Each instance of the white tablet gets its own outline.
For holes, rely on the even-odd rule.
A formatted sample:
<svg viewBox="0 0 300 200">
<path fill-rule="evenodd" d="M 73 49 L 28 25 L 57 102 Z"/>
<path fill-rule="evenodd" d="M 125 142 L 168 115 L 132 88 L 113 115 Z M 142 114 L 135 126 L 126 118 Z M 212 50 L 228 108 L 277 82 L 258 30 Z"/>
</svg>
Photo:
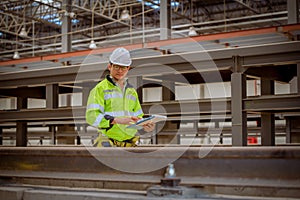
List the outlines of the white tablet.
<svg viewBox="0 0 300 200">
<path fill-rule="evenodd" d="M 131 128 L 140 129 L 144 128 L 142 126 L 150 122 L 156 123 L 160 121 L 164 121 L 168 118 L 166 116 L 158 115 L 152 115 L 146 118 L 143 118 L 139 120 L 134 124 L 127 126 L 127 128 Z"/>
</svg>

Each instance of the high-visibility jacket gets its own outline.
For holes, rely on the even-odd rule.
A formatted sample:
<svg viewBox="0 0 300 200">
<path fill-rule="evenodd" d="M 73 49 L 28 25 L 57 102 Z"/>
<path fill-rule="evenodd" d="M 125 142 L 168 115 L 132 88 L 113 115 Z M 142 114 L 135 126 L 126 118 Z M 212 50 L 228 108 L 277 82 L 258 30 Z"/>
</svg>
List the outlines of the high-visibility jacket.
<svg viewBox="0 0 300 200">
<path fill-rule="evenodd" d="M 93 126 L 98 128 L 104 134 L 110 138 L 120 141 L 128 140 L 134 137 L 137 131 L 136 129 L 126 128 L 129 125 L 117 124 L 110 124 L 110 116 L 117 117 L 133 116 L 140 117 L 144 115 L 140 104 L 136 90 L 128 83 L 125 86 L 125 88 L 123 92 L 120 87 L 116 85 L 109 75 L 104 80 L 97 84 L 91 91 L 89 95 L 87 104 L 86 113 L 86 119 L 87 123 Z"/>
</svg>

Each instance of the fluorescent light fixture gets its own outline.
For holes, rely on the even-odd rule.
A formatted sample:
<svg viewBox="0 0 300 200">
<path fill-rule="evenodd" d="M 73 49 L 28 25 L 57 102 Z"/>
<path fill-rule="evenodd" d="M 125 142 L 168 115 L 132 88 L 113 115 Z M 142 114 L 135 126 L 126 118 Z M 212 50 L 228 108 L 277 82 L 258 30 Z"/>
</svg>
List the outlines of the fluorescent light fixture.
<svg viewBox="0 0 300 200">
<path fill-rule="evenodd" d="M 97 47 L 96 42 L 95 44 L 94 40 L 91 40 L 89 47 L 91 49 L 96 49 Z"/>
<path fill-rule="evenodd" d="M 197 36 L 198 34 L 193 26 L 192 25 L 189 29 L 188 36 Z"/>
<path fill-rule="evenodd" d="M 120 17 L 121 20 L 130 20 L 131 18 L 131 17 L 128 10 L 123 10 Z"/>
<path fill-rule="evenodd" d="M 20 56 L 18 52 L 19 51 L 15 51 L 13 57 L 13 59 L 20 59 Z"/>
<path fill-rule="evenodd" d="M 20 35 L 19 33 L 20 37 L 27 37 L 28 36 L 26 31 L 24 27 L 21 29 Z"/>
</svg>

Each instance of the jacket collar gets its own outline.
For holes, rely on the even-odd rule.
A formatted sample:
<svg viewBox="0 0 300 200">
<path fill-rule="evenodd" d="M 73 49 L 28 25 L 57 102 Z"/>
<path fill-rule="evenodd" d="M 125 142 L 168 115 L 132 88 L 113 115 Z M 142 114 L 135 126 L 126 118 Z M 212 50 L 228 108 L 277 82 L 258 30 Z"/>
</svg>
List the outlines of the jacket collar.
<svg viewBox="0 0 300 200">
<path fill-rule="evenodd" d="M 106 79 L 115 86 L 117 86 L 117 85 L 113 78 L 109 75 L 108 76 L 107 74 Z M 129 83 L 127 77 L 125 81 L 126 82 L 125 87 L 125 89 L 129 88 L 133 88 L 133 86 Z"/>
</svg>

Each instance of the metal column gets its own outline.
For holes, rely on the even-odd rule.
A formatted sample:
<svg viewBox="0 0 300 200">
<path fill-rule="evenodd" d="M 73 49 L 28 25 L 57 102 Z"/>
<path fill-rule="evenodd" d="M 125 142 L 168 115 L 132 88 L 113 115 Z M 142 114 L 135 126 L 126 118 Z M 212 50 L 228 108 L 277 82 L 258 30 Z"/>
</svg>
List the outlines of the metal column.
<svg viewBox="0 0 300 200">
<path fill-rule="evenodd" d="M 246 75 L 242 73 L 241 58 L 238 56 L 234 56 L 233 59 L 234 64 L 233 68 L 233 72 L 231 76 L 231 99 L 232 127 L 232 146 L 246 146 L 247 144 L 247 114 L 244 110 L 243 100 L 246 96 Z"/>
<path fill-rule="evenodd" d="M 53 125 L 49 127 L 49 132 L 51 132 L 51 143 L 52 145 L 56 145 L 56 126 Z"/>
<path fill-rule="evenodd" d="M 174 95 L 175 89 L 175 83 L 172 81 L 167 81 L 163 80 L 162 85 L 163 85 L 162 90 L 162 97 L 163 101 L 168 100 L 175 100 L 175 93 Z"/>
<path fill-rule="evenodd" d="M 49 109 L 58 108 L 59 104 L 59 88 L 58 84 L 50 84 L 46 85 L 46 108 L 51 108 Z M 49 130 L 52 134 L 51 138 L 51 142 L 54 146 L 56 143 L 56 133 L 55 126 L 52 126 L 48 128 L 51 130 Z"/>
<path fill-rule="evenodd" d="M 297 66 L 297 94 L 300 94 L 300 63 L 298 63 Z"/>
<path fill-rule="evenodd" d="M 288 16 L 288 24 L 295 24 L 299 23 L 299 1 L 297 0 L 287 0 L 287 4 Z"/>
<path fill-rule="evenodd" d="M 165 1 L 160 1 L 160 40 L 166 40 L 171 38 L 171 5 L 171 0 L 163 0 Z"/>
<path fill-rule="evenodd" d="M 23 146 L 23 147 L 27 146 L 27 121 L 17 121 L 16 124 L 16 146 Z M 27 107 L 27 98 L 17 97 L 17 109 L 19 110 L 28 108 Z"/>
<path fill-rule="evenodd" d="M 274 113 L 268 113 L 270 112 L 266 113 L 261 113 L 261 144 L 264 146 L 274 146 L 275 144 L 275 120 Z M 274 93 L 274 82 L 273 80 L 269 80 L 261 79 L 261 95 L 273 95 Z"/>
<path fill-rule="evenodd" d="M 71 33 L 70 35 L 71 29 L 71 20 L 69 14 L 71 11 L 71 7 L 72 1 L 70 0 L 63 0 L 62 6 L 62 10 L 66 12 L 63 12 L 62 15 L 62 50 L 60 51 L 65 52 L 70 52 L 72 47 L 71 46 Z"/>
<path fill-rule="evenodd" d="M 293 77 L 293 78 L 290 82 L 290 93 L 293 93 L 300 94 L 300 63 L 297 63 L 297 75 Z"/>
<path fill-rule="evenodd" d="M 88 99 L 91 88 L 86 86 L 83 86 L 82 89 L 82 106 L 86 106 L 87 104 Z"/>
<path fill-rule="evenodd" d="M 137 92 L 140 103 L 143 103 L 143 80 L 142 76 L 138 76 L 134 77 L 130 77 L 129 80 L 130 84 L 133 85 Z"/>
<path fill-rule="evenodd" d="M 299 130 L 299 121 L 300 117 L 294 117 L 296 118 L 291 117 L 287 117 L 285 118 L 286 122 L 286 143 L 299 143 L 300 139 L 299 135 L 299 131 L 296 130 Z M 293 82 L 294 88 L 294 89 L 292 92 L 299 94 L 300 94 L 300 63 L 297 63 L 297 77 L 295 78 L 295 82 Z"/>
<path fill-rule="evenodd" d="M 175 84 L 173 81 L 169 81 L 163 80 L 162 83 L 162 100 L 165 101 L 175 100 Z M 158 143 L 167 144 L 167 143 L 180 144 L 180 135 L 162 135 L 158 137 L 157 140 Z M 164 125 L 163 129 L 166 130 L 178 130 L 179 126 L 179 124 L 175 122 L 167 121 Z M 175 136 L 176 138 L 176 140 L 172 140 L 174 139 Z"/>
<path fill-rule="evenodd" d="M 50 85 L 46 85 L 46 108 L 58 108 L 59 102 L 59 88 L 58 84 L 48 84 Z"/>
<path fill-rule="evenodd" d="M 0 127 L 0 145 L 3 145 L 3 129 L 4 128 Z"/>
</svg>

